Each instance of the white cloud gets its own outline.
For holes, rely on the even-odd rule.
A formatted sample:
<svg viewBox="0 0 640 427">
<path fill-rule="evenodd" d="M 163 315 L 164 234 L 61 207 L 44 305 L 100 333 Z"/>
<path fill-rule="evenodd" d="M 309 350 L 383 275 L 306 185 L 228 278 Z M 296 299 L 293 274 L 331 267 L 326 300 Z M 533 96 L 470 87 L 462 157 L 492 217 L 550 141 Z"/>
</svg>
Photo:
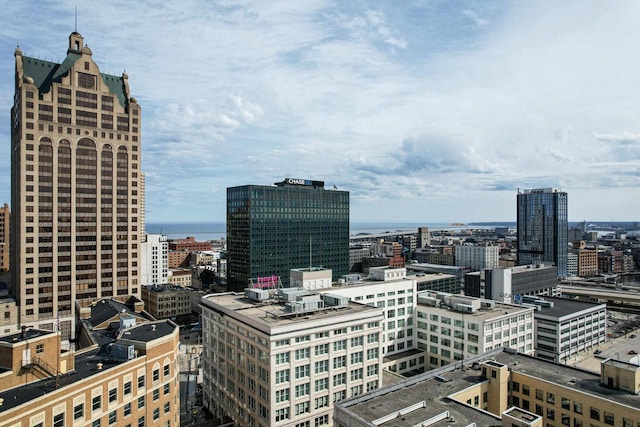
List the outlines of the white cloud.
<svg viewBox="0 0 640 427">
<path fill-rule="evenodd" d="M 470 9 L 466 9 L 462 11 L 462 14 L 470 19 L 479 27 L 486 27 L 489 23 L 489 21 L 479 16 L 474 10 Z"/>
<path fill-rule="evenodd" d="M 637 208 L 640 98 L 636 82 L 640 69 L 640 59 L 631 54 L 640 35 L 640 10 L 629 2 L 529 3 L 408 2 L 376 5 L 309 1 L 273 1 L 215 2 L 193 0 L 182 2 L 78 2 L 79 28 L 102 70 L 118 75 L 126 68 L 132 92 L 143 108 L 143 165 L 148 177 L 147 202 L 155 207 L 148 220 L 186 219 L 224 220 L 225 188 L 232 185 L 273 183 L 286 175 L 321 179 L 352 192 L 352 220 L 463 221 L 515 218 L 515 188 L 562 187 L 576 206 L 590 206 L 586 213 L 569 210 L 572 215 L 601 218 L 617 207 L 632 217 Z M 30 14 L 35 2 L 7 2 L 11 12 L 0 17 L 0 45 L 7 60 L 18 42 L 26 54 L 62 61 L 76 2 L 38 2 L 39 15 Z M 8 111 L 12 97 L 13 63 L 9 60 L 0 63 L 0 107 Z M 9 156 L 0 156 L 0 203 L 9 197 Z M 608 192 L 606 209 L 576 200 L 590 189 Z M 10 141 L 7 122 L 0 129 L 0 140 Z"/>
</svg>

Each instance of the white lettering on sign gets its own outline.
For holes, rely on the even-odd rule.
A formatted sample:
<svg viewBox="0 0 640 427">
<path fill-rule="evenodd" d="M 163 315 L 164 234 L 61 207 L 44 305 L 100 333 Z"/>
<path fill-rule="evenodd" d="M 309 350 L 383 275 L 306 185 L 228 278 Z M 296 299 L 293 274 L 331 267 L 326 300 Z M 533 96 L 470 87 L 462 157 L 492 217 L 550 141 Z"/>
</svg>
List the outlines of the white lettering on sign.
<svg viewBox="0 0 640 427">
<path fill-rule="evenodd" d="M 288 184 L 299 185 L 311 185 L 311 181 L 310 180 L 298 179 L 287 178 L 287 182 Z"/>
</svg>

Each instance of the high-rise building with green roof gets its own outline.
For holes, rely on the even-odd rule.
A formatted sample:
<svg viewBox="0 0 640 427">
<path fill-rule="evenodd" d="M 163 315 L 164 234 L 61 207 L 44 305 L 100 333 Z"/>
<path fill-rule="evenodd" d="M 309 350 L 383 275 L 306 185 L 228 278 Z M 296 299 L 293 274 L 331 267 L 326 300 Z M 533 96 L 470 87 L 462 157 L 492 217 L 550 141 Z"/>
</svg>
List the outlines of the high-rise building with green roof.
<svg viewBox="0 0 640 427">
<path fill-rule="evenodd" d="M 141 171 L 141 108 L 129 94 L 128 75 L 116 76 L 101 73 L 81 35 L 74 31 L 70 35 L 66 57 L 59 63 L 26 56 L 19 47 L 15 51 L 15 92 L 11 115 L 11 255 L 12 289 L 19 306 L 19 323 L 43 329 L 60 330 L 64 339 L 74 338 L 76 305 L 85 306 L 101 297 L 126 298 L 131 295 L 140 296 L 140 246 L 144 230 L 144 183 Z"/>
</svg>

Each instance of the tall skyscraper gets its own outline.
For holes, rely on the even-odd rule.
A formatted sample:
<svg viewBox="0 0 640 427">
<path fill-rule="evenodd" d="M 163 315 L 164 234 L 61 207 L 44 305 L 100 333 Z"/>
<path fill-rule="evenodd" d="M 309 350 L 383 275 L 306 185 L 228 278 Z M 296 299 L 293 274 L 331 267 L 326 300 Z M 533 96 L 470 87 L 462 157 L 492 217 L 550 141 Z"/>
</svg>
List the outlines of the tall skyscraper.
<svg viewBox="0 0 640 427">
<path fill-rule="evenodd" d="M 324 182 L 288 178 L 272 186 L 247 185 L 227 188 L 227 285 L 230 290 L 239 290 L 247 287 L 250 279 L 267 276 L 280 276 L 284 285 L 288 285 L 290 269 L 311 266 L 332 269 L 334 281 L 349 272 L 349 195 L 348 191 L 324 190 Z"/>
<path fill-rule="evenodd" d="M 142 185 L 140 167 L 141 144 L 140 139 L 141 111 L 135 99 L 130 97 L 127 73 L 119 77 L 101 73 L 81 35 L 75 31 L 69 35 L 68 53 L 61 64 L 24 56 L 19 47 L 15 51 L 15 93 L 11 116 L 11 180 L 12 208 L 11 239 L 12 289 L 19 305 L 19 321 L 37 328 L 62 331 L 63 339 L 73 337 L 75 304 L 86 305 L 97 298 L 139 296 L 139 237 L 144 205 L 140 192 Z"/>
<path fill-rule="evenodd" d="M 568 228 L 567 193 L 550 188 L 525 190 L 517 194 L 517 248 L 518 264 L 522 265 L 542 262 L 553 263 L 558 266 L 558 277 L 563 278 L 567 277 Z"/>
</svg>

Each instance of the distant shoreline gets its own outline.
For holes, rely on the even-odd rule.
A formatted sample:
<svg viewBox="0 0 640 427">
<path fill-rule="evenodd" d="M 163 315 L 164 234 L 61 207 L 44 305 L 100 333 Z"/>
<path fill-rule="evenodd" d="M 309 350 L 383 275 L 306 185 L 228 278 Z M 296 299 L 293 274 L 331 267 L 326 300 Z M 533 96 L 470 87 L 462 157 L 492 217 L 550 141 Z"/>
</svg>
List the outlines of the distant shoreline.
<svg viewBox="0 0 640 427">
<path fill-rule="evenodd" d="M 447 223 L 409 222 L 411 223 L 357 222 L 350 223 L 350 235 L 355 235 L 367 233 L 371 234 L 389 232 L 413 230 L 417 231 L 419 227 L 440 228 L 469 228 L 478 227 L 482 228 L 501 227 L 507 227 L 515 229 L 517 225 L 515 221 L 493 222 Z M 199 241 L 212 240 L 218 240 L 226 238 L 226 222 L 203 222 L 201 223 L 146 223 L 146 231 L 151 234 L 163 234 L 170 238 L 184 238 L 191 235 Z M 635 229 L 640 228 L 640 223 L 632 221 L 619 222 L 613 221 L 586 221 L 586 225 L 596 225 L 600 227 L 628 229 Z M 582 222 L 569 221 L 569 227 L 579 226 Z"/>
</svg>

